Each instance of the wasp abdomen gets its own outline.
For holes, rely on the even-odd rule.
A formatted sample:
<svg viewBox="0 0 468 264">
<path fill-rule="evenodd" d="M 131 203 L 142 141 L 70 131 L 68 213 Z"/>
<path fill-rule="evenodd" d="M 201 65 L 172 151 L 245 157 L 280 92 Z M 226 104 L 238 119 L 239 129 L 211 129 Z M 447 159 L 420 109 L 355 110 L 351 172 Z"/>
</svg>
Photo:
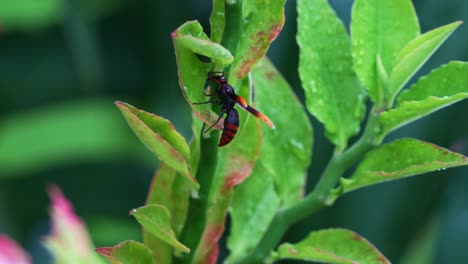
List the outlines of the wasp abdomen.
<svg viewBox="0 0 468 264">
<path fill-rule="evenodd" d="M 232 108 L 227 111 L 227 115 L 224 121 L 224 126 L 220 141 L 218 145 L 219 147 L 226 145 L 231 142 L 232 138 L 233 139 L 237 132 L 239 125 L 239 116 L 237 110 L 233 108 Z"/>
</svg>

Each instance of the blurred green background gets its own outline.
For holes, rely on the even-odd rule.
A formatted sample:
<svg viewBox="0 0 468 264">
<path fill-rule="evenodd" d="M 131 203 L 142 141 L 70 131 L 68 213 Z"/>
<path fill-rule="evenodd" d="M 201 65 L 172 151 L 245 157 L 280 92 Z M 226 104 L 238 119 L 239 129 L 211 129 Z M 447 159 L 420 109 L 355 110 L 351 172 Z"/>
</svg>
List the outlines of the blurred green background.
<svg viewBox="0 0 468 264">
<path fill-rule="evenodd" d="M 32 255 L 35 263 L 49 263 L 50 259 L 40 243 L 41 238 L 48 233 L 48 198 L 45 191 L 48 183 L 57 183 L 73 203 L 78 214 L 85 220 L 96 246 L 110 246 L 127 239 L 141 239 L 140 227 L 126 212 L 143 204 L 150 181 L 158 162 L 133 134 L 112 102 L 120 100 L 170 119 L 183 135 L 190 139 L 191 114 L 178 87 L 177 72 L 170 33 L 185 21 L 198 19 L 209 33 L 210 0 L 181 0 L 167 1 L 145 0 L 0 0 L 0 233 L 6 233 L 21 243 Z M 329 227 L 349 227 L 369 240 L 395 263 L 465 263 L 468 258 L 468 168 L 456 168 L 367 188 L 345 196 L 332 207 L 325 209 L 292 228 L 284 239 L 292 242 L 300 240 L 310 230 Z M 410 135 L 468 155 L 468 101 L 464 101 L 397 131 L 389 139 Z M 303 99 L 297 73 L 298 50 L 295 42 L 296 14 L 294 0 L 287 3 L 285 28 L 270 50 L 269 56 Z M 414 0 L 423 32 L 454 21 L 468 19 L 468 2 L 464 0 Z M 462 25 L 420 71 L 419 76 L 427 74 L 430 70 L 451 60 L 468 60 L 468 26 Z M 323 168 L 332 151 L 331 145 L 324 138 L 321 125 L 313 120 L 316 133 L 313 162 L 309 174 L 316 177 Z M 345 23 L 349 25 L 351 0 L 333 0 L 332 4 Z M 312 178 L 309 182 L 310 188 L 317 179 Z"/>
</svg>

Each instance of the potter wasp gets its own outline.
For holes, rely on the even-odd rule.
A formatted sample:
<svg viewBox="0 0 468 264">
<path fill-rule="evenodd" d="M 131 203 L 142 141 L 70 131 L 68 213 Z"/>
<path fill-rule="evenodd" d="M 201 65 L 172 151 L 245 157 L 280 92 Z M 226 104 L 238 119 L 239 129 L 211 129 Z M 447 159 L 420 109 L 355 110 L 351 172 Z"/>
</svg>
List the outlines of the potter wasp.
<svg viewBox="0 0 468 264">
<path fill-rule="evenodd" d="M 224 128 L 218 145 L 219 147 L 224 146 L 230 143 L 236 135 L 239 125 L 239 116 L 237 110 L 233 107 L 237 104 L 242 108 L 246 110 L 256 117 L 263 121 L 269 128 L 274 128 L 273 122 L 266 116 L 254 108 L 248 105 L 246 101 L 243 97 L 236 94 L 232 86 L 228 84 L 223 72 L 209 72 L 207 81 L 216 84 L 214 93 L 206 95 L 214 98 L 206 102 L 194 103 L 195 104 L 200 104 L 215 103 L 221 106 L 221 112 L 214 124 L 204 131 L 206 132 L 215 126 L 220 121 L 224 114 L 226 114 L 226 118 L 224 120 Z"/>
</svg>

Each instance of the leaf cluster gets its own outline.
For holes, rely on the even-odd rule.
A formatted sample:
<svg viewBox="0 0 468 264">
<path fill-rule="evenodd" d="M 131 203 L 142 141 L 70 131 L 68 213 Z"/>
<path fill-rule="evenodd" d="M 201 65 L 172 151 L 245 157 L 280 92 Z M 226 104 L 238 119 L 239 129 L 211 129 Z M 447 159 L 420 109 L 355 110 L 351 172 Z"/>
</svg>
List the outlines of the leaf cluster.
<svg viewBox="0 0 468 264">
<path fill-rule="evenodd" d="M 404 138 L 383 144 L 385 137 L 395 129 L 468 97 L 468 63 L 455 60 L 436 69 L 413 84 L 407 85 L 417 71 L 462 22 L 455 22 L 421 34 L 417 17 L 410 0 L 380 1 L 356 0 L 353 5 L 350 35 L 326 0 L 297 0 L 298 28 L 297 39 L 300 49 L 299 74 L 306 97 L 304 106 L 299 102 L 286 81 L 265 56 L 269 46 L 281 30 L 284 22 L 284 1 L 249 0 L 241 1 L 213 0 L 210 37 L 197 21 L 188 21 L 172 33 L 177 60 L 180 87 L 193 111 L 193 138 L 188 144 L 168 120 L 121 102 L 115 103 L 137 136 L 162 162 L 155 174 L 146 205 L 130 212 L 143 227 L 144 243 L 130 242 L 118 245 L 106 255 L 112 263 L 126 263 L 136 252 L 147 259 L 146 263 L 215 263 L 218 257 L 220 241 L 228 213 L 232 223 L 227 242 L 230 253 L 225 263 L 253 263 L 291 259 L 336 263 L 389 263 L 386 257 L 366 240 L 350 230 L 336 229 L 313 231 L 301 243 L 277 245 L 282 236 L 291 225 L 327 206 L 346 193 L 366 186 L 441 169 L 468 164 L 467 157 L 435 145 L 412 138 Z M 219 131 L 203 132 L 203 126 L 213 124 L 219 115 L 209 105 L 193 103 L 206 101 L 204 87 L 209 71 L 225 71 L 232 86 L 253 105 L 273 120 L 277 129 L 271 130 L 246 113 L 240 115 L 241 125 L 234 141 L 224 148 L 217 148 Z M 306 110 L 323 124 L 327 138 L 336 148 L 314 189 L 304 195 L 306 171 L 312 159 L 313 131 Z M 211 59 L 208 63 L 199 60 L 200 55 Z M 355 144 L 348 145 L 353 137 Z M 222 130 L 222 124 L 214 127 Z"/>
</svg>

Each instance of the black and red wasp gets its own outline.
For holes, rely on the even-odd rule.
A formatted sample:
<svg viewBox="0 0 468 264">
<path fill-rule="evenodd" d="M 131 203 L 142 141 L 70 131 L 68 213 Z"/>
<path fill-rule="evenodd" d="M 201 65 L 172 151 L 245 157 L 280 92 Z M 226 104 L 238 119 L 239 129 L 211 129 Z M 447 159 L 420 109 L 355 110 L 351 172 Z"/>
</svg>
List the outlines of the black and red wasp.
<svg viewBox="0 0 468 264">
<path fill-rule="evenodd" d="M 246 101 L 243 97 L 236 94 L 232 86 L 228 84 L 223 72 L 209 72 L 207 81 L 214 82 L 216 86 L 213 93 L 208 95 L 215 98 L 206 102 L 194 103 L 195 104 L 215 103 L 221 105 L 221 112 L 215 123 L 205 130 L 206 132 L 215 126 L 220 121 L 224 114 L 226 114 L 226 118 L 224 120 L 224 127 L 218 146 L 220 147 L 229 144 L 233 139 L 237 132 L 239 125 L 239 116 L 237 110 L 233 107 L 237 104 L 242 108 L 246 110 L 256 117 L 262 120 L 265 124 L 271 128 L 275 128 L 273 122 L 266 116 L 254 108 L 248 105 Z"/>
</svg>

